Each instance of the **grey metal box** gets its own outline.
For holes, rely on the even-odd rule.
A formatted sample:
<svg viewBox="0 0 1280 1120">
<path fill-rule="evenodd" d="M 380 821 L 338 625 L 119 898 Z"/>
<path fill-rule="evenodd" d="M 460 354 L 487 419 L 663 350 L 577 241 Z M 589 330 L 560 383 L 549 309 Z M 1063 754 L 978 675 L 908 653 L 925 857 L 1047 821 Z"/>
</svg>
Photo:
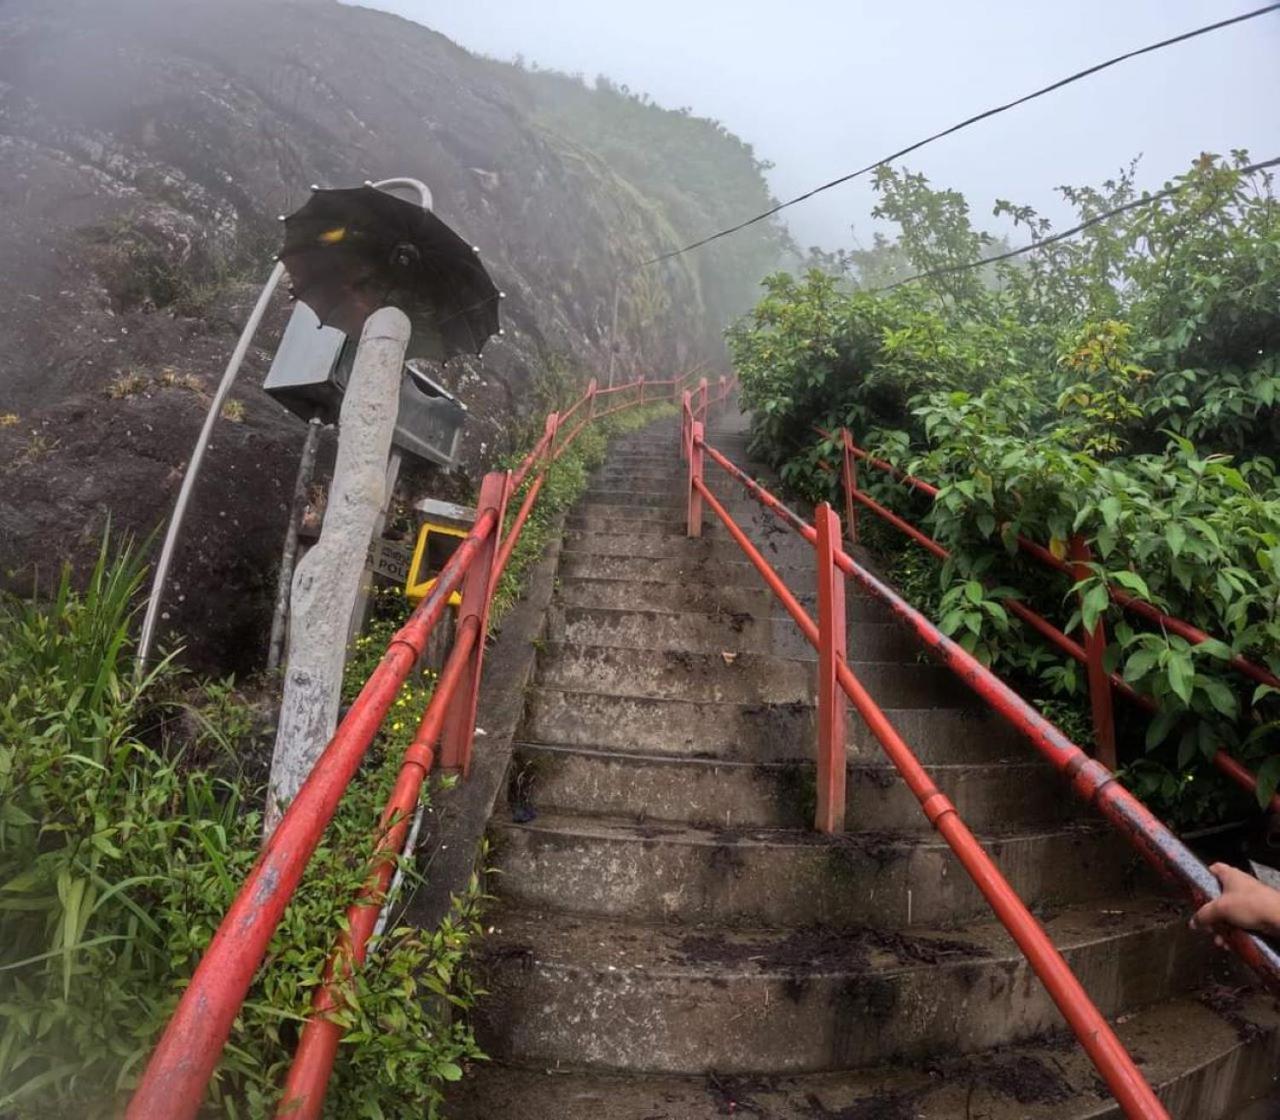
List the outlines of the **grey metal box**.
<svg viewBox="0 0 1280 1120">
<path fill-rule="evenodd" d="M 325 423 L 336 423 L 357 347 L 342 331 L 322 326 L 308 305 L 296 304 L 264 383 L 265 390 L 292 412 L 307 420 L 317 416 Z M 461 434 L 468 413 L 465 404 L 414 365 L 406 365 L 400 384 L 398 414 L 392 444 L 403 452 L 445 467 L 456 464 Z"/>
</svg>

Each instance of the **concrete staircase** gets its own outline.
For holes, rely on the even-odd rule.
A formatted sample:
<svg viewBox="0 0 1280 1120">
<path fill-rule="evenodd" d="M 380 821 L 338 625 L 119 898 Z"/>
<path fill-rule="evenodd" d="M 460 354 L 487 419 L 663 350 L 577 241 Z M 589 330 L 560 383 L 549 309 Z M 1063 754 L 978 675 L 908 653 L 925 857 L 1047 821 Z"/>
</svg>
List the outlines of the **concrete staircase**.
<svg viewBox="0 0 1280 1120">
<path fill-rule="evenodd" d="M 848 834 L 829 839 L 809 831 L 814 799 L 812 651 L 711 513 L 702 540 L 685 539 L 674 420 L 619 440 L 568 523 L 551 617 L 503 812 L 492 822 L 495 907 L 485 948 L 479 1034 L 494 1062 L 475 1069 L 449 1107 L 458 1120 L 511 1116 L 537 1120 L 694 1120 L 735 1114 L 763 1118 L 1075 1118 L 1115 1115 L 1113 1103 L 1034 976 L 854 714 L 850 721 Z M 1186 906 L 1161 894 L 1121 840 L 1076 812 L 1068 790 L 995 718 L 977 709 L 945 670 L 919 661 L 912 640 L 850 586 L 849 655 L 855 669 L 1036 914 L 1178 1118 L 1224 1118 L 1268 1086 L 1280 1052 L 1280 1013 L 1263 997 L 1210 983 L 1207 945 L 1186 931 Z M 809 549 L 708 466 L 713 488 L 810 607 L 814 588 Z M 735 416 L 711 429 L 710 442 L 745 464 L 744 423 Z"/>
</svg>

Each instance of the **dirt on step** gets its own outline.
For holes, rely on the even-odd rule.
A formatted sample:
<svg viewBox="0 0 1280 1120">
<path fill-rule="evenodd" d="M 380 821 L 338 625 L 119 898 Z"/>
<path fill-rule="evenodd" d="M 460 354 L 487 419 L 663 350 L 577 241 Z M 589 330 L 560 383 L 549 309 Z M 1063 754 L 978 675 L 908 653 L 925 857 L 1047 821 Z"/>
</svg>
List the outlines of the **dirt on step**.
<svg viewBox="0 0 1280 1120">
<path fill-rule="evenodd" d="M 860 1099 L 845 1107 L 834 1110 L 826 1106 L 813 1094 L 808 1094 L 806 1115 L 818 1120 L 914 1120 L 917 1114 L 917 1104 L 922 1094 L 918 1091 L 904 1092 L 888 1092 Z"/>
<path fill-rule="evenodd" d="M 1263 1028 L 1250 1020 L 1246 1019 L 1242 1013 L 1243 995 L 1248 989 L 1215 984 L 1203 990 L 1198 998 L 1200 1002 L 1215 1013 L 1235 1029 L 1239 1041 L 1246 1043 L 1253 1041 L 1263 1033 Z"/>
<path fill-rule="evenodd" d="M 713 934 L 692 934 L 682 939 L 677 948 L 678 956 L 686 963 L 712 963 L 732 965 L 754 964 L 763 972 L 779 972 L 797 976 L 834 970 L 860 972 L 869 969 L 873 951 L 889 953 L 903 964 L 941 964 L 956 960 L 970 960 L 990 956 L 984 947 L 956 939 L 915 937 L 896 931 L 870 928 L 842 929 L 813 926 L 794 930 L 782 938 L 727 937 Z"/>
</svg>

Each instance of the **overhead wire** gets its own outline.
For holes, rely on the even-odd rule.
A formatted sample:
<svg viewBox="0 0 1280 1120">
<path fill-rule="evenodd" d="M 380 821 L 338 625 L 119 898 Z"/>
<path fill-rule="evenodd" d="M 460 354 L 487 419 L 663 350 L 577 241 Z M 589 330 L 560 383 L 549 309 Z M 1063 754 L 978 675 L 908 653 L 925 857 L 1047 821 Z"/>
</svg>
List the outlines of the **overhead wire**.
<svg viewBox="0 0 1280 1120">
<path fill-rule="evenodd" d="M 976 114 L 849 173 L 840 176 L 768 209 L 752 217 L 676 249 L 662 253 L 635 266 L 637 270 L 673 258 L 745 229 L 818 194 L 848 182 L 956 132 L 1124 62 L 1275 11 L 1280 10 L 1280 1 L 1248 12 L 1212 23 L 1113 57 L 1010 101 Z"/>
<path fill-rule="evenodd" d="M 975 269 L 1043 249 L 1130 210 L 1157 202 L 1178 193 L 1183 187 L 1173 186 L 1154 193 L 1150 193 L 1109 210 L 1093 216 L 1075 226 L 1012 250 L 988 257 L 953 265 L 942 266 L 907 277 L 884 286 L 868 290 L 872 292 L 887 292 L 916 281 Z M 1280 157 L 1233 169 L 1240 175 L 1246 175 L 1280 166 Z"/>
</svg>

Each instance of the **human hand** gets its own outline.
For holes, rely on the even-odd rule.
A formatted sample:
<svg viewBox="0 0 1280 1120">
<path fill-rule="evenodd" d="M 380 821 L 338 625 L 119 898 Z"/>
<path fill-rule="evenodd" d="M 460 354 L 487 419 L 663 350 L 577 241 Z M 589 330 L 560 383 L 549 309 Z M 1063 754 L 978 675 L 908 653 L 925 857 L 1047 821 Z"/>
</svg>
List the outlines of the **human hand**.
<svg viewBox="0 0 1280 1120">
<path fill-rule="evenodd" d="M 1249 874 L 1223 863 L 1214 863 L 1209 868 L 1222 885 L 1222 894 L 1197 910 L 1190 922 L 1191 928 L 1223 931 L 1223 927 L 1229 926 L 1269 935 L 1280 933 L 1280 892 L 1263 884 Z M 1225 944 L 1222 932 L 1215 932 L 1215 942 L 1221 946 Z"/>
</svg>

